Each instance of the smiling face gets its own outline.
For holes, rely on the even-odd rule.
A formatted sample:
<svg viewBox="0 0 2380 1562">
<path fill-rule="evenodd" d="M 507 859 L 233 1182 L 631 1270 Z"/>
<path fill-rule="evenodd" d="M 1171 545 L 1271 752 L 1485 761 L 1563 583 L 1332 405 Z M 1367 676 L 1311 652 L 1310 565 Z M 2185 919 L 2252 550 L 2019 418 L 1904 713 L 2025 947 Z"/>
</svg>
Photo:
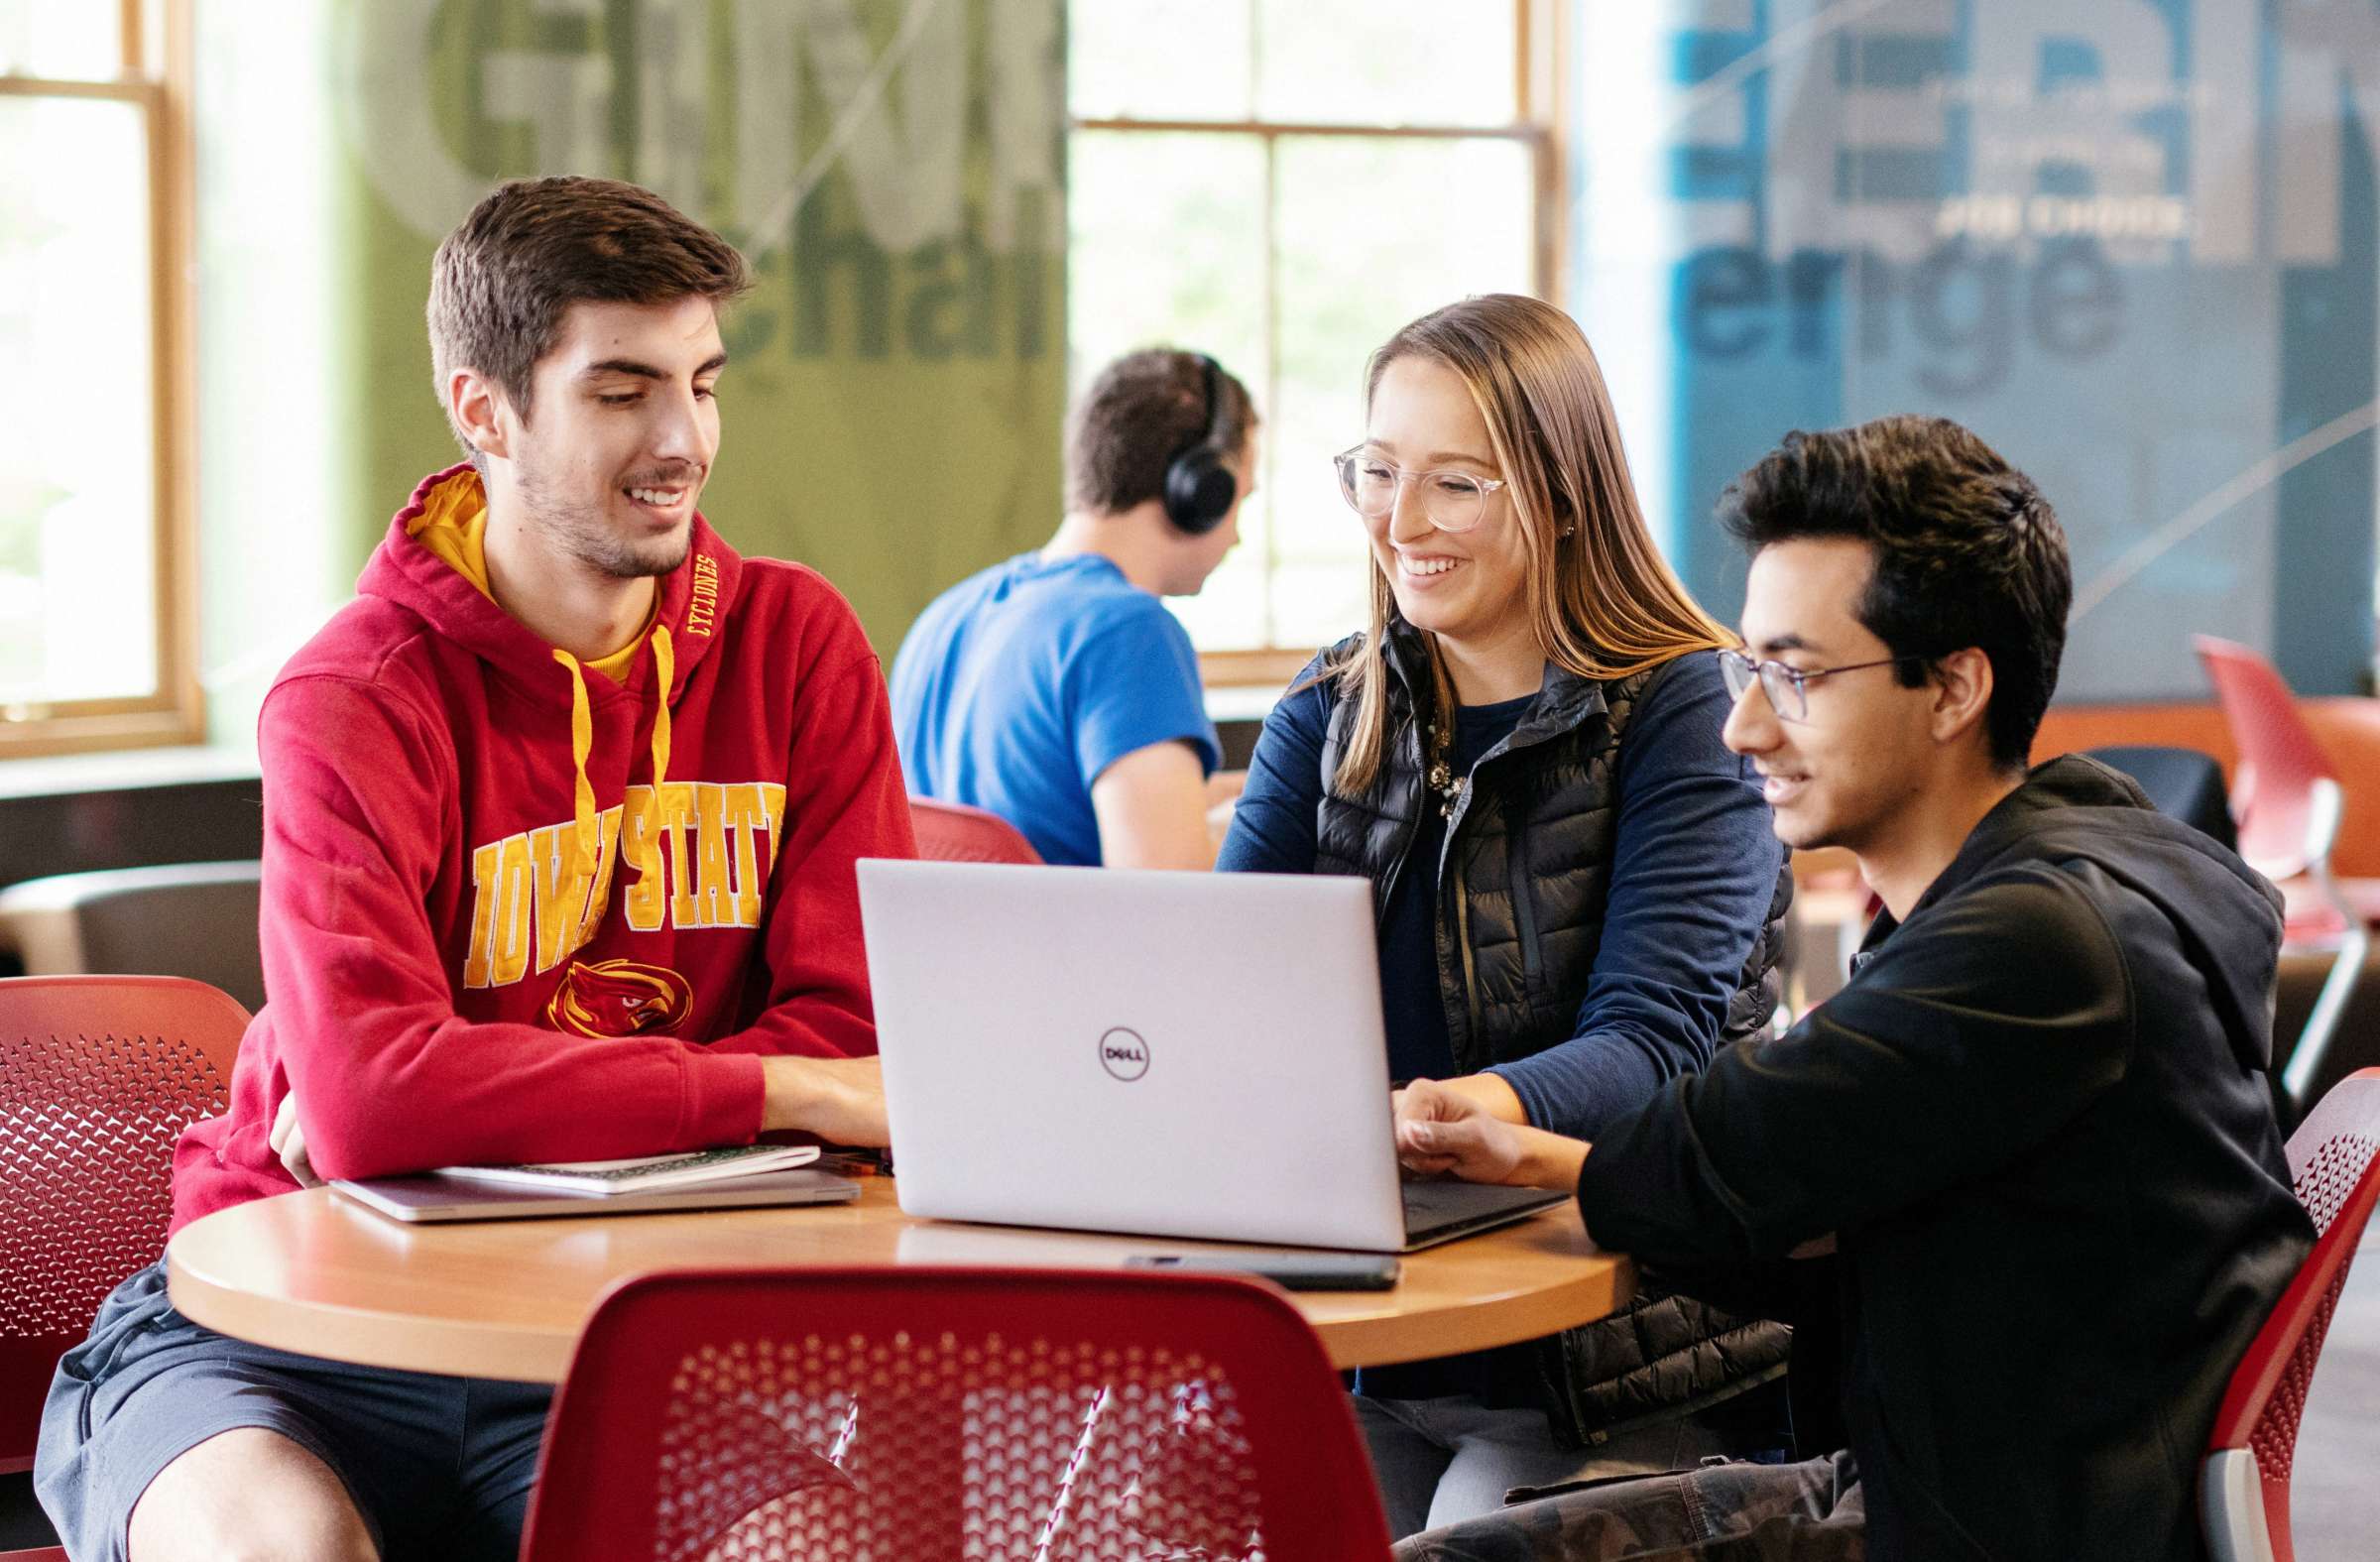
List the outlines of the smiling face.
<svg viewBox="0 0 2380 1562">
<path fill-rule="evenodd" d="M 690 545 L 692 517 L 717 452 L 721 425 L 714 388 L 725 359 L 713 302 L 697 295 L 655 304 L 581 301 L 569 306 L 556 345 L 534 368 L 530 419 L 502 408 L 503 454 L 530 533 L 558 559 L 619 579 L 666 574 L 682 562 Z"/>
<path fill-rule="evenodd" d="M 1938 765 L 1936 684 L 1903 687 L 1891 666 L 1873 666 L 1807 683 L 1807 718 L 1791 724 L 1779 719 L 1757 681 L 1735 702 L 1723 731 L 1727 747 L 1755 761 L 1779 840 L 1796 849 L 1843 846 L 1865 858 L 1879 853 L 1907 831 Z M 1826 539 L 1778 542 L 1760 549 L 1750 565 L 1741 632 L 1751 657 L 1809 670 L 1870 662 L 1893 656 L 1893 650 L 1858 621 L 1857 607 L 1873 572 L 1873 548 L 1861 540 Z"/>
<path fill-rule="evenodd" d="M 1390 585 L 1399 611 L 1409 623 L 1459 647 L 1490 645 L 1527 628 L 1524 594 L 1527 567 L 1519 523 L 1508 486 L 1488 495 L 1480 524 L 1467 532 L 1445 533 L 1430 519 L 1425 484 L 1401 482 L 1394 506 L 1386 515 L 1365 518 L 1375 561 Z M 1412 473 L 1451 469 L 1488 480 L 1500 478 L 1486 421 L 1468 387 L 1454 371 L 1432 358 L 1408 355 L 1385 367 L 1370 398 L 1364 451 Z"/>
</svg>

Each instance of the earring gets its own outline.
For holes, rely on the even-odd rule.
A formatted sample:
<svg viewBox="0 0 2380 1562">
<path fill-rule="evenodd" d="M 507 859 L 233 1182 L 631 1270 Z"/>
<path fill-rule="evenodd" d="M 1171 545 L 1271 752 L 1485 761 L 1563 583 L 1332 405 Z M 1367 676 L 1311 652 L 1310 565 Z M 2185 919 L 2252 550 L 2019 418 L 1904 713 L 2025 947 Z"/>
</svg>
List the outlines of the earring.
<svg viewBox="0 0 2380 1562">
<path fill-rule="evenodd" d="M 1575 523 L 1564 525 L 1558 533 L 1558 538 L 1562 540 L 1569 540 L 1577 531 Z"/>
</svg>

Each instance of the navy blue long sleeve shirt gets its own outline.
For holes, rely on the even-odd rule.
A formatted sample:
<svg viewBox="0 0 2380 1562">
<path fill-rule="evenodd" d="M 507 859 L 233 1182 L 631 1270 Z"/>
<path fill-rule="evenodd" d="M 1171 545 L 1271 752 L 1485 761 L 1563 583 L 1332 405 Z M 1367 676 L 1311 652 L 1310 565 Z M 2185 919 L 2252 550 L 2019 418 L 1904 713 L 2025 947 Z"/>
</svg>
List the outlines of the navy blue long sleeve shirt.
<svg viewBox="0 0 2380 1562">
<path fill-rule="evenodd" d="M 1616 772 L 1617 817 L 1603 938 L 1570 1040 L 1492 1070 L 1512 1088 L 1533 1126 L 1589 1140 L 1647 1102 L 1665 1081 L 1709 1064 L 1751 943 L 1773 896 L 1783 855 L 1748 763 L 1726 750 L 1719 735 L 1730 704 L 1713 653 L 1678 658 L 1644 692 L 1622 734 Z M 1218 867 L 1226 871 L 1311 872 L 1315 864 L 1321 746 L 1338 690 L 1329 682 L 1296 688 L 1265 721 Z M 1379 929 L 1380 982 L 1393 1076 L 1444 1076 L 1454 1066 L 1435 962 L 1436 866 L 1444 822 L 1430 806 Z M 1529 699 L 1460 710 L 1454 760 L 1464 771 L 1518 724 Z"/>
</svg>

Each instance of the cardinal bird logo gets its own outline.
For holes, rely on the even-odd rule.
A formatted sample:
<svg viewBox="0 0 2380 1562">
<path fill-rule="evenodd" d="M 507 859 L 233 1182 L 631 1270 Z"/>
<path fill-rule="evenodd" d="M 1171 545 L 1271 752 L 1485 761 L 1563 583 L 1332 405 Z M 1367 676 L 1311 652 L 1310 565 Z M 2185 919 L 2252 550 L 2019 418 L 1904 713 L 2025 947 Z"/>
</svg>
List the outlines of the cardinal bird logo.
<svg viewBox="0 0 2380 1562">
<path fill-rule="evenodd" d="M 670 1031 L 687 1018 L 691 1007 L 691 986 L 684 977 L 671 969 L 614 958 L 592 964 L 571 961 L 547 1005 L 545 1018 L 554 1028 L 590 1037 L 611 1037 Z"/>
</svg>

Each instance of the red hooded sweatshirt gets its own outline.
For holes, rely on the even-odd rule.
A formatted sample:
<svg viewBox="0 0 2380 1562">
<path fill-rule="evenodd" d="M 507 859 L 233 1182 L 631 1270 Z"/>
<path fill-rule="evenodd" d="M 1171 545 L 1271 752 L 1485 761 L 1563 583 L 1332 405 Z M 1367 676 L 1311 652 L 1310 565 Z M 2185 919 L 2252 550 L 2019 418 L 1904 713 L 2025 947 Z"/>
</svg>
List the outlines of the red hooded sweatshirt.
<svg viewBox="0 0 2380 1562">
<path fill-rule="evenodd" d="M 592 676 L 508 615 L 431 543 L 481 504 L 476 473 L 461 465 L 424 480 L 372 557 L 350 603 L 283 669 L 259 716 L 265 820 L 261 940 L 269 1001 L 244 1035 L 226 1115 L 192 1126 L 175 1153 L 175 1224 L 296 1185 L 267 1141 L 280 1102 L 295 1090 L 313 1167 L 326 1178 L 379 1176 L 446 1164 L 609 1158 L 752 1141 L 762 1124 L 762 1054 L 848 1056 L 876 1051 L 853 866 L 859 856 L 913 856 L 913 840 L 878 661 L 846 600 L 806 566 L 738 557 L 697 516 L 686 562 L 660 581 L 653 624 L 629 655 Z"/>
</svg>

